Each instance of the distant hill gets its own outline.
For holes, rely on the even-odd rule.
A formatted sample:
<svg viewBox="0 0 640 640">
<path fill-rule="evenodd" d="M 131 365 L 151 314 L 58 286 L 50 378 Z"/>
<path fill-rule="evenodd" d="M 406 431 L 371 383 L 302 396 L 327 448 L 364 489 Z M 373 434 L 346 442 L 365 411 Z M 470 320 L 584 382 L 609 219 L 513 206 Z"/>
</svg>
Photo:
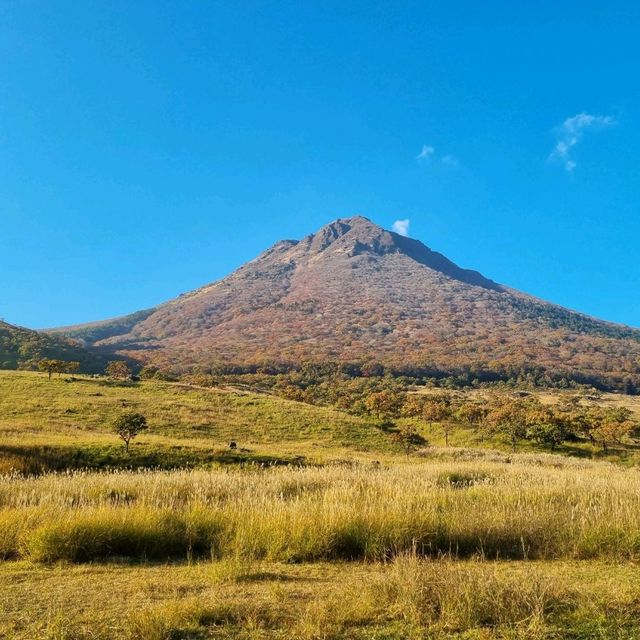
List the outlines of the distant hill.
<svg viewBox="0 0 640 640">
<path fill-rule="evenodd" d="M 0 321 L 0 369 L 35 368 L 39 360 L 46 358 L 80 362 L 82 372 L 97 372 L 103 370 L 107 357 L 92 350 L 88 350 L 81 346 L 78 341 L 61 335 L 51 335 L 16 326 Z"/>
<path fill-rule="evenodd" d="M 334 221 L 300 241 L 284 239 L 225 278 L 151 309 L 121 319 L 56 330 L 68 336 L 82 339 L 87 346 L 100 347 L 146 362 L 185 369 L 223 364 L 294 363 L 303 360 L 357 362 L 375 361 L 397 370 L 456 371 L 483 378 L 534 375 L 565 376 L 585 382 L 605 380 L 614 385 L 637 385 L 640 381 L 640 330 L 605 322 L 538 299 L 496 283 L 477 272 L 462 268 L 418 241 L 387 231 L 361 216 Z"/>
</svg>

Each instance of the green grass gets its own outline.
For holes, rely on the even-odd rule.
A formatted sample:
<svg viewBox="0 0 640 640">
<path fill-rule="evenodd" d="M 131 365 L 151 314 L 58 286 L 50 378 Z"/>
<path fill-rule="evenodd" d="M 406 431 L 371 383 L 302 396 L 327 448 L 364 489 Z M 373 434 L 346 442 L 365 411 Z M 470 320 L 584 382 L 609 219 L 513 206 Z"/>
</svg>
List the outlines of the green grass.
<svg viewBox="0 0 640 640">
<path fill-rule="evenodd" d="M 0 371 L 0 473 L 15 469 L 28 473 L 87 468 L 172 468 L 243 464 L 312 464 L 333 459 L 382 458 L 399 454 L 400 449 L 393 439 L 393 430 L 380 425 L 377 420 L 350 415 L 341 411 L 296 402 L 265 394 L 254 394 L 232 389 L 208 389 L 158 381 L 119 383 L 103 379 L 54 377 L 50 382 L 44 373 Z M 613 446 L 606 452 L 585 442 L 561 445 L 555 453 L 577 457 L 608 460 L 633 465 L 638 461 L 638 445 Z M 117 437 L 110 429 L 111 422 L 123 409 L 140 411 L 148 417 L 150 429 L 133 442 L 130 455 L 125 454 Z M 458 426 L 451 431 L 449 439 L 451 447 L 489 448 L 508 452 L 511 446 L 498 436 L 483 441 L 472 429 Z M 438 423 L 431 425 L 411 419 L 398 419 L 397 426 L 412 422 L 434 447 L 444 447 L 444 432 Z M 625 404 L 640 417 L 640 400 L 609 394 L 602 398 L 603 405 L 614 406 Z M 541 452 L 546 449 L 529 441 L 518 444 L 518 451 Z M 557 402 L 562 393 L 545 393 L 540 395 L 545 402 Z M 232 453 L 228 448 L 229 441 L 237 442 L 241 450 Z"/>
<path fill-rule="evenodd" d="M 28 473 L 67 468 L 142 467 L 172 468 L 176 467 L 253 462 L 257 464 L 300 463 L 300 457 L 316 459 L 349 451 L 393 451 L 391 438 L 370 421 L 330 409 L 317 407 L 270 396 L 218 389 L 201 389 L 157 381 L 148 381 L 132 384 L 118 383 L 103 379 L 78 378 L 71 382 L 55 376 L 50 382 L 45 374 L 0 371 L 0 472 L 15 468 Z M 119 413 L 129 409 L 143 412 L 147 417 L 150 429 L 133 442 L 131 454 L 126 456 L 110 425 Z M 225 449 L 230 441 L 236 441 L 241 450 L 234 452 Z"/>
</svg>

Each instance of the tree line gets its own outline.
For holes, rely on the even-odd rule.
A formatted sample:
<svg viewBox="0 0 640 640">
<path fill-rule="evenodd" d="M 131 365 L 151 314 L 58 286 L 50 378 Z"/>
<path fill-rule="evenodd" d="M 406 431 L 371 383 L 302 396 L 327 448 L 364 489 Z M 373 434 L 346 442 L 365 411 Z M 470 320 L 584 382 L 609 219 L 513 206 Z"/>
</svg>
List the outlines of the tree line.
<svg viewBox="0 0 640 640">
<path fill-rule="evenodd" d="M 431 394 L 399 393 L 390 389 L 370 393 L 364 401 L 365 411 L 378 419 L 414 418 L 432 426 L 437 423 L 442 431 L 447 446 L 452 428 L 459 426 L 470 427 L 481 442 L 491 437 L 500 436 L 507 439 L 514 450 L 519 442 L 528 440 L 548 447 L 552 450 L 564 443 L 586 440 L 606 451 L 612 444 L 622 444 L 626 438 L 640 436 L 640 427 L 634 419 L 631 411 L 625 407 L 606 407 L 593 403 L 585 405 L 578 396 L 574 396 L 556 405 L 545 405 L 535 396 L 515 397 L 499 395 L 480 400 L 443 393 Z"/>
</svg>

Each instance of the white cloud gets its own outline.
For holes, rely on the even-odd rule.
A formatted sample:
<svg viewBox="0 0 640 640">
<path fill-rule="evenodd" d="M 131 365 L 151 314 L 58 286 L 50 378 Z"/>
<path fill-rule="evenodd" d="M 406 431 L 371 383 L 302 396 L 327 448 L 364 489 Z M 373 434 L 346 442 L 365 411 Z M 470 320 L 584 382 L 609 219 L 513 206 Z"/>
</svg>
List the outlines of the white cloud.
<svg viewBox="0 0 640 640">
<path fill-rule="evenodd" d="M 429 160 L 435 152 L 435 147 L 428 145 L 423 145 L 421 151 L 416 157 L 417 160 Z"/>
<path fill-rule="evenodd" d="M 410 219 L 404 219 L 402 220 L 396 220 L 392 226 L 392 230 L 396 233 L 402 236 L 408 237 L 409 233 Z"/>
<path fill-rule="evenodd" d="M 576 166 L 576 162 L 571 159 L 571 151 L 583 137 L 586 131 L 596 131 L 612 127 L 619 123 L 611 116 L 602 116 L 594 115 L 582 112 L 570 118 L 567 118 L 557 130 L 557 142 L 552 152 L 549 157 L 549 160 L 560 162 L 564 165 L 566 172 L 572 173 Z"/>
<path fill-rule="evenodd" d="M 437 154 L 434 146 L 428 145 L 423 145 L 420 153 L 416 156 L 416 160 L 421 163 L 425 163 L 429 164 L 437 159 L 441 165 L 451 168 L 457 168 L 459 164 L 458 160 L 455 156 L 448 154 L 441 156 Z"/>
</svg>

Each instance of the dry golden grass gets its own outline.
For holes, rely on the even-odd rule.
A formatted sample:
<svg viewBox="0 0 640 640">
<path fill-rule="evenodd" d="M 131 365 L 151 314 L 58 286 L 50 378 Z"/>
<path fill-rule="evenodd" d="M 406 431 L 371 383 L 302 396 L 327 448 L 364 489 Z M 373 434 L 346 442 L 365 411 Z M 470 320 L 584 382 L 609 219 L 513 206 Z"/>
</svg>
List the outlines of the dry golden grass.
<svg viewBox="0 0 640 640">
<path fill-rule="evenodd" d="M 376 640 L 442 638 L 476 640 L 510 639 L 515 640 L 637 638 L 640 631 L 637 615 L 640 601 L 640 584 L 637 567 L 596 562 L 494 562 L 438 560 L 428 561 L 407 553 L 388 563 L 328 563 L 301 565 L 248 562 L 235 559 L 210 563 L 129 566 L 125 564 L 44 567 L 12 562 L 0 567 L 0 636 L 9 640 L 56 639 L 97 639 L 159 640 L 217 638 L 318 640 L 345 639 Z"/>
<path fill-rule="evenodd" d="M 345 559 L 382 559 L 413 549 L 424 555 L 482 556 L 488 558 L 597 558 L 636 559 L 640 553 L 640 473 L 604 463 L 583 462 L 546 455 L 504 456 L 496 453 L 475 459 L 461 451 L 459 461 L 432 456 L 421 462 L 398 463 L 380 467 L 364 464 L 337 467 L 163 472 L 77 473 L 36 477 L 5 477 L 0 484 L 0 553 L 4 556 L 48 560 L 90 561 L 120 557 L 158 560 L 237 556 L 275 561 L 303 561 Z"/>
</svg>

